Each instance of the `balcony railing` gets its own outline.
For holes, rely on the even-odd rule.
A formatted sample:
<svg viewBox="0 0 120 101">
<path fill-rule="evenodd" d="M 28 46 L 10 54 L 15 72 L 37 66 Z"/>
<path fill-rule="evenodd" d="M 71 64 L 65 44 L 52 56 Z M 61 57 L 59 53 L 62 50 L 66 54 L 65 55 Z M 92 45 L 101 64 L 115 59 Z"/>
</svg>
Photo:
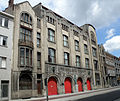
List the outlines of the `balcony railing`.
<svg viewBox="0 0 120 101">
<path fill-rule="evenodd" d="M 19 45 L 24 46 L 29 46 L 29 47 L 33 48 L 33 42 L 28 40 L 19 39 Z"/>
</svg>

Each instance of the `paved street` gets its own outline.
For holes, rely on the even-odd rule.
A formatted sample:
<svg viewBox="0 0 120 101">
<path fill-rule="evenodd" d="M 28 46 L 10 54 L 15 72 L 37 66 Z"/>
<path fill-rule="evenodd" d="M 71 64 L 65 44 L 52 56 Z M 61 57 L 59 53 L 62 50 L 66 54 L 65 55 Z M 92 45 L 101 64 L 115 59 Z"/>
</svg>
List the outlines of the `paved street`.
<svg viewBox="0 0 120 101">
<path fill-rule="evenodd" d="M 109 93 L 107 93 L 94 96 L 81 99 L 77 100 L 74 101 L 120 101 L 120 90 L 117 90 Z"/>
</svg>

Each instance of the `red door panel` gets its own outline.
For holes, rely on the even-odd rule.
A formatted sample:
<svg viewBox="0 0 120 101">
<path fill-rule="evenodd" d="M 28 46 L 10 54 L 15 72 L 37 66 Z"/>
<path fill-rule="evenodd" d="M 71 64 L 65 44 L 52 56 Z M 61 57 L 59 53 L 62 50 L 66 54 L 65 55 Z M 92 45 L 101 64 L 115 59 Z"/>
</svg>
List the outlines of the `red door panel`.
<svg viewBox="0 0 120 101">
<path fill-rule="evenodd" d="M 78 87 L 78 91 L 80 91 L 78 92 L 83 91 L 82 82 L 81 78 L 80 80 L 79 78 L 77 81 Z"/>
<path fill-rule="evenodd" d="M 57 95 L 57 82 L 55 78 L 54 77 L 50 77 L 52 78 L 49 78 L 48 83 L 48 95 Z"/>
<path fill-rule="evenodd" d="M 91 90 L 91 86 L 89 78 L 87 81 L 87 89 L 90 90 Z"/>
<path fill-rule="evenodd" d="M 71 86 L 71 82 L 70 78 L 66 78 L 64 83 L 65 89 L 65 93 L 71 93 L 72 91 Z"/>
</svg>

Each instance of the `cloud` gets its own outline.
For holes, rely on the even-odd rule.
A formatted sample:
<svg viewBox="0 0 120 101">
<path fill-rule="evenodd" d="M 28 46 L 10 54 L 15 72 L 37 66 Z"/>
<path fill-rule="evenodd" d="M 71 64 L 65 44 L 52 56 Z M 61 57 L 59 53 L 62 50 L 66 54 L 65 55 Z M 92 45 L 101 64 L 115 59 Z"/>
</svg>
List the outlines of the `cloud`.
<svg viewBox="0 0 120 101">
<path fill-rule="evenodd" d="M 113 29 L 107 30 L 107 37 L 106 35 L 105 39 L 108 39 L 115 35 L 115 29 L 111 28 Z"/>
<path fill-rule="evenodd" d="M 40 2 L 45 6 L 51 9 L 59 14 L 64 17 L 71 21 L 79 26 L 80 26 L 86 23 L 89 23 L 96 27 L 98 30 L 98 28 L 102 28 L 106 26 L 108 26 L 119 18 L 120 18 L 120 12 L 119 14 L 120 4 L 120 0 L 88 0 L 56 0 L 34 0 L 34 3 L 33 0 L 29 0 L 30 4 L 33 6 L 39 3 Z M 3 10 L 3 8 L 7 7 L 8 3 L 8 0 L 0 0 L 0 10 Z M 14 0 L 16 4 L 26 0 Z"/>
<path fill-rule="evenodd" d="M 104 46 L 106 51 L 112 52 L 118 50 L 120 50 L 120 35 L 118 35 L 111 38 L 112 39 L 107 40 L 103 46 Z"/>
</svg>

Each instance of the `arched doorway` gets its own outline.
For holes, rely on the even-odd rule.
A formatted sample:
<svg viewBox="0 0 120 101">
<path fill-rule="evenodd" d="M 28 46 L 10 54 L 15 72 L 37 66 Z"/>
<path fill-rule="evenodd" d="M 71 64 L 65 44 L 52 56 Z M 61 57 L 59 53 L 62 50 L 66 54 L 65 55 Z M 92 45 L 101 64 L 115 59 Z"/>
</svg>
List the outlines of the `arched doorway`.
<svg viewBox="0 0 120 101">
<path fill-rule="evenodd" d="M 31 76 L 30 76 L 27 74 L 22 74 L 19 79 L 19 89 L 22 90 L 32 90 L 32 80 Z"/>
<path fill-rule="evenodd" d="M 90 90 L 91 90 L 91 84 L 90 79 L 87 79 L 87 89 Z"/>
<path fill-rule="evenodd" d="M 50 77 L 48 81 L 48 95 L 57 95 L 58 94 L 57 87 L 57 81 L 54 77 Z"/>
<path fill-rule="evenodd" d="M 64 82 L 65 92 L 66 93 L 71 93 L 72 92 L 71 79 L 68 77 L 67 77 Z"/>
<path fill-rule="evenodd" d="M 78 92 L 83 91 L 82 79 L 80 78 L 79 77 L 77 81 L 78 87 Z"/>
</svg>

